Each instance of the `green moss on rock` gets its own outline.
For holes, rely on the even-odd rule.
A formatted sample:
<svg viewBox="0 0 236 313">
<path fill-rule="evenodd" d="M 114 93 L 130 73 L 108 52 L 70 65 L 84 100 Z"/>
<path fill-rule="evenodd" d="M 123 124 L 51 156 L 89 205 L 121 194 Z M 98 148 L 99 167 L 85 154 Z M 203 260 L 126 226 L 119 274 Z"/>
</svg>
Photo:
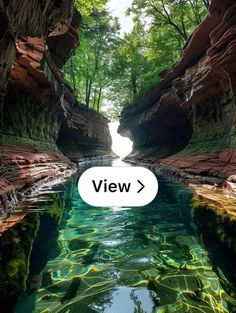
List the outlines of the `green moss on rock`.
<svg viewBox="0 0 236 313">
<path fill-rule="evenodd" d="M 0 303 L 0 312 L 5 312 L 9 313 L 12 312 L 18 298 L 26 289 L 26 283 L 29 270 L 29 259 L 32 247 L 32 244 L 39 226 L 39 217 L 37 213 L 33 215 L 28 215 L 23 222 L 18 223 L 12 228 L 6 231 L 0 238 L 0 291 L 1 296 Z M 8 301 L 10 297 L 11 301 Z"/>
<path fill-rule="evenodd" d="M 236 257 L 236 219 L 229 214 L 223 209 L 218 207 L 216 201 L 215 203 L 201 197 L 194 195 L 192 202 L 191 213 L 193 221 L 195 222 L 198 227 L 199 234 L 202 236 L 204 242 L 210 243 L 209 247 L 211 250 L 211 245 L 217 244 L 221 247 L 224 252 L 224 258 L 229 271 L 232 278 L 236 284 L 236 280 L 235 267 L 234 265 Z"/>
</svg>

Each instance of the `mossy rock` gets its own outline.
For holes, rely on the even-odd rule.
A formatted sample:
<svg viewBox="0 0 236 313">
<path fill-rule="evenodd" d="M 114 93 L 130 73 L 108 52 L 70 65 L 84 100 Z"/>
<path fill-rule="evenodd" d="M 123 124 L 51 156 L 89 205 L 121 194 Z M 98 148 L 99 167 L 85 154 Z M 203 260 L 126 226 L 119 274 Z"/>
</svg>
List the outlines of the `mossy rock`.
<svg viewBox="0 0 236 313">
<path fill-rule="evenodd" d="M 61 300 L 62 305 L 65 301 L 73 299 L 76 295 L 79 288 L 81 284 L 81 279 L 78 277 L 74 277 L 72 280 L 72 281 L 65 294 Z"/>
<path fill-rule="evenodd" d="M 1 298 L 0 301 L 0 312 L 12 312 L 13 309 L 17 301 L 19 296 L 23 294 L 26 289 L 26 283 L 29 271 L 29 258 L 32 248 L 32 244 L 39 226 L 39 217 L 37 213 L 33 215 L 28 215 L 24 220 L 5 232 L 0 238 L 0 282 L 1 280 L 0 289 Z M 9 297 L 12 300 L 9 302 Z"/>
</svg>

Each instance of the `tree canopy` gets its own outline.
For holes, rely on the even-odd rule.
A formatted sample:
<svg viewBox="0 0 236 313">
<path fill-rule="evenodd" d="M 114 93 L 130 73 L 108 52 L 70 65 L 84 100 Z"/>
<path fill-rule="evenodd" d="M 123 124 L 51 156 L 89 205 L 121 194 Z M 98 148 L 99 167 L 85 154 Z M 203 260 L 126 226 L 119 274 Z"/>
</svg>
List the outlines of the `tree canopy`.
<svg viewBox="0 0 236 313">
<path fill-rule="evenodd" d="M 206 15 L 210 4 L 210 0 L 133 0 L 132 6 L 127 10 L 127 14 L 133 14 L 133 31 L 120 37 L 120 26 L 117 18 L 112 17 L 106 5 L 107 0 L 76 0 L 76 4 L 83 16 L 83 21 L 79 31 L 81 40 L 80 46 L 65 68 L 65 77 L 74 90 L 78 101 L 95 110 L 104 112 L 111 118 L 117 118 L 123 107 L 134 103 L 159 81 L 160 73 L 172 65 L 179 57 L 183 48 L 195 27 L 201 22 Z"/>
</svg>

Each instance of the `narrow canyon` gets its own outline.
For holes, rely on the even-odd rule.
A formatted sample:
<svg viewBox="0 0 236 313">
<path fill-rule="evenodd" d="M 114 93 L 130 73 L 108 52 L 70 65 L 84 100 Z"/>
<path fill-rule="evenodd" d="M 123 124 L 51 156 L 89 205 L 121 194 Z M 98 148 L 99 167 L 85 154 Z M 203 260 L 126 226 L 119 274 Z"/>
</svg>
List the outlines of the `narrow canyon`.
<svg viewBox="0 0 236 313">
<path fill-rule="evenodd" d="M 80 46 L 80 35 L 84 26 L 82 14 L 72 0 L 16 0 L 12 1 L 0 0 L 0 281 L 0 311 L 4 313 L 56 312 L 107 313 L 120 313 L 114 303 L 118 302 L 121 307 L 127 290 L 133 306 L 128 312 L 162 313 L 179 312 L 233 313 L 236 309 L 236 273 L 235 268 L 236 248 L 236 3 L 232 0 L 212 0 L 207 17 L 195 29 L 182 50 L 180 59 L 168 69 L 163 71 L 159 82 L 133 104 L 123 108 L 119 120 L 118 134 L 133 140 L 133 152 L 124 158 L 125 166 L 143 166 L 148 168 L 160 178 L 160 197 L 143 212 L 136 208 L 109 208 L 90 208 L 78 197 L 77 182 L 84 167 L 98 166 L 101 162 L 113 162 L 117 157 L 112 150 L 112 140 L 109 128 L 109 119 L 99 112 L 78 101 L 77 94 L 65 79 L 65 66 Z M 110 298 L 106 295 L 113 287 L 117 293 Z M 142 303 L 150 303 L 151 309 L 143 309 Z M 109 308 L 109 298 L 114 305 Z"/>
</svg>

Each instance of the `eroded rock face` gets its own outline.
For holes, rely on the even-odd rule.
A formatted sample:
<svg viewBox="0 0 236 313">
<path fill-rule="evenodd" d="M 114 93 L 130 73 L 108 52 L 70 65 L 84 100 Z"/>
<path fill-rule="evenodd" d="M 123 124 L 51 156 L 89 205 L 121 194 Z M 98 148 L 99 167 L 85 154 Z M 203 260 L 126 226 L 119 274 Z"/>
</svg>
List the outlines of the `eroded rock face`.
<svg viewBox="0 0 236 313">
<path fill-rule="evenodd" d="M 58 180 L 66 179 L 76 172 L 76 166 L 65 156 L 59 151 L 55 152 L 43 149 L 44 148 L 35 148 L 11 146 L 9 145 L 5 146 L 1 145 L 0 156 L 1 161 L 0 174 L 0 217 L 4 217 L 13 212 L 17 203 L 24 198 L 27 193 L 34 192 L 38 188 L 55 180 L 58 184 Z"/>
<path fill-rule="evenodd" d="M 236 163 L 235 159 L 236 151 L 235 127 L 236 121 L 235 107 L 236 93 L 236 6 L 234 1 L 225 1 L 213 0 L 208 17 L 202 23 L 193 34 L 184 50 L 180 61 L 170 70 L 166 71 L 159 85 L 152 90 L 135 106 L 127 109 L 122 113 L 120 133 L 129 136 L 134 142 L 134 150 L 129 159 L 136 159 L 145 160 L 151 163 L 161 164 L 173 170 L 175 169 L 183 176 L 189 177 L 196 175 L 204 177 L 215 177 L 223 180 L 236 172 Z"/>
<path fill-rule="evenodd" d="M 88 157 L 99 155 L 106 155 L 111 153 L 111 144 L 112 144 L 108 126 L 108 120 L 94 111 L 89 110 L 86 106 L 79 105 L 75 107 L 70 117 L 65 120 L 60 129 L 58 137 L 57 144 L 60 150 L 71 160 L 76 162 L 79 157 L 87 156 Z"/>
<path fill-rule="evenodd" d="M 6 209 L 11 211 L 14 205 L 21 197 L 24 190 L 34 188 L 40 181 L 61 177 L 67 177 L 75 171 L 75 166 L 58 148 L 56 143 L 60 129 L 63 125 L 63 130 L 67 127 L 66 133 L 70 137 L 60 136 L 60 147 L 67 153 L 66 147 L 75 142 L 77 150 L 73 150 L 73 157 L 78 159 L 81 154 L 80 148 L 86 142 L 91 155 L 97 155 L 97 146 L 102 147 L 102 154 L 110 152 L 110 136 L 108 132 L 107 120 L 102 118 L 95 113 L 79 109 L 73 91 L 64 84 L 62 68 L 75 50 L 79 43 L 78 29 L 81 20 L 81 16 L 74 6 L 74 1 L 70 0 L 31 1 L 23 0 L 8 1 L 2 0 L 0 4 L 0 16 L 1 20 L 0 31 L 0 180 L 1 189 L 0 202 L 0 213 L 5 214 Z M 83 129 L 86 124 L 87 130 Z"/>
<path fill-rule="evenodd" d="M 21 70 L 25 69 L 29 79 L 32 71 L 39 69 L 43 66 L 44 53 L 47 48 L 47 38 L 51 35 L 59 37 L 68 32 L 70 26 L 73 13 L 73 4 L 71 0 L 64 0 L 59 2 L 55 1 L 41 1 L 40 4 L 37 0 L 29 1 L 25 0 L 8 1 L 0 1 L 0 9 L 1 21 L 4 20 L 1 24 L 1 43 L 3 47 L 0 52 L 1 86 L 1 92 L 6 88 L 6 83 L 10 75 L 13 80 L 15 79 L 24 83 L 24 81 L 20 75 L 17 78 L 16 71 L 16 67 L 22 67 Z M 70 52 L 72 52 L 75 47 L 71 41 L 70 44 Z M 12 64 L 13 66 L 15 75 L 11 75 Z M 16 53 L 16 58 L 13 57 Z M 77 39 L 76 46 L 78 41 Z"/>
</svg>

